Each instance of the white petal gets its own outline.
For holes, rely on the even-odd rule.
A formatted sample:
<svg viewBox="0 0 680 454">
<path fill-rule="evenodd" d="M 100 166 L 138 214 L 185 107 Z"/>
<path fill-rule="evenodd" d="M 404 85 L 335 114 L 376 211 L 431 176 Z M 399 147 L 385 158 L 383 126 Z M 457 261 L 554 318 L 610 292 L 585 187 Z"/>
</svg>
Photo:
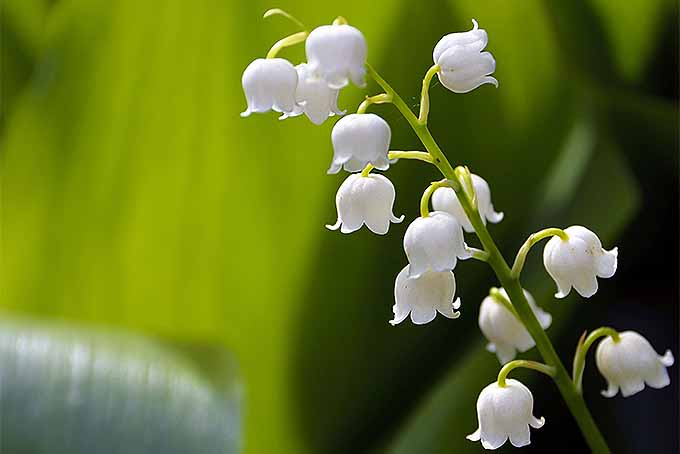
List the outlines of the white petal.
<svg viewBox="0 0 680 454">
<path fill-rule="evenodd" d="M 467 435 L 466 438 L 467 439 L 474 442 L 480 441 L 481 437 L 481 431 L 479 427 L 476 431 L 471 434 Z"/>
<path fill-rule="evenodd" d="M 671 350 L 666 350 L 665 355 L 659 358 L 659 359 L 662 364 L 666 367 L 671 367 L 674 363 L 674 358 L 672 353 Z"/>
<path fill-rule="evenodd" d="M 437 311 L 446 317 L 451 319 L 455 319 L 460 316 L 460 312 L 455 310 L 459 308 L 461 304 L 460 299 L 461 298 L 457 298 L 453 303 L 449 302 L 448 303 L 444 302 L 437 308 Z"/>
<path fill-rule="evenodd" d="M 278 58 L 271 59 L 257 59 L 250 63 L 243 73 L 242 84 L 248 105 L 247 109 L 240 115 L 245 117 L 254 112 L 265 112 L 271 110 L 282 112 L 292 112 L 297 106 L 295 100 L 295 92 L 298 80 L 297 72 L 291 63 L 284 59 Z"/>
<path fill-rule="evenodd" d="M 404 236 L 404 249 L 411 265 L 410 270 L 412 277 L 418 277 L 429 269 L 436 271 L 442 271 L 453 270 L 457 262 L 457 257 L 467 255 L 461 227 L 453 216 L 445 212 L 435 211 L 427 217 L 419 217 L 410 224 Z"/>
<path fill-rule="evenodd" d="M 452 304 L 455 309 L 459 302 L 451 303 L 455 293 L 455 277 L 450 271 L 438 273 L 429 271 L 418 278 L 408 278 L 409 270 L 408 264 L 398 275 L 395 281 L 395 301 L 399 314 L 410 309 L 412 321 L 417 324 L 427 323 L 435 318 L 438 309 L 443 309 Z M 453 319 L 458 316 L 449 312 Z M 395 308 L 395 316 L 397 312 Z"/>
<path fill-rule="evenodd" d="M 366 185 L 365 192 L 371 194 L 364 199 L 363 206 L 363 217 L 368 228 L 373 232 L 377 234 L 386 234 L 389 229 L 390 222 L 401 222 L 402 218 L 396 218 L 393 213 L 393 207 L 396 195 L 395 188 L 389 179 L 382 175 L 370 173 L 368 177 L 362 177 Z"/>
<path fill-rule="evenodd" d="M 538 429 L 542 428 L 545 423 L 545 417 L 537 418 L 533 416 L 531 417 L 529 424 L 530 426 L 536 429 Z"/>
<path fill-rule="evenodd" d="M 454 216 L 464 229 L 467 232 L 473 232 L 474 229 L 466 215 L 453 189 L 447 187 L 443 187 L 435 190 L 432 196 L 432 205 L 435 211 L 444 211 Z"/>
<path fill-rule="evenodd" d="M 605 278 L 610 278 L 616 273 L 617 267 L 618 248 L 615 248 L 609 251 L 606 251 L 599 257 L 597 267 L 597 273 L 598 277 Z"/>
<path fill-rule="evenodd" d="M 362 33 L 354 27 L 345 24 L 341 25 L 326 25 L 318 27 L 311 32 L 306 40 L 305 47 L 308 62 L 311 69 L 325 79 L 330 87 L 334 89 L 340 89 L 347 85 L 349 77 L 359 86 L 363 85 L 363 74 L 366 58 L 367 49 L 365 39 Z"/>
<path fill-rule="evenodd" d="M 632 380 L 627 382 L 620 384 L 621 389 L 621 393 L 623 397 L 629 397 L 638 393 L 644 390 L 645 386 L 644 381 L 640 380 Z"/>
<path fill-rule="evenodd" d="M 437 311 L 435 309 L 423 307 L 416 307 L 418 306 L 412 308 L 411 313 L 411 319 L 413 323 L 419 325 L 428 323 L 432 321 L 436 316 Z"/>
<path fill-rule="evenodd" d="M 490 76 L 495 70 L 495 60 L 489 52 L 476 53 L 467 51 L 464 47 L 455 46 L 448 49 L 440 58 L 439 62 L 441 69 L 438 75 L 441 82 L 448 89 L 456 93 L 466 93 L 484 84 L 491 83 L 497 87 L 498 83 L 496 79 Z"/>
<path fill-rule="evenodd" d="M 521 447 L 526 446 L 530 444 L 530 433 L 529 426 L 525 424 L 522 424 L 522 427 L 517 427 L 516 431 L 509 433 L 509 439 L 511 443 L 514 447 Z"/>
<path fill-rule="evenodd" d="M 378 169 L 385 170 L 390 166 L 387 157 L 390 145 L 391 133 L 389 125 L 380 117 L 374 114 L 351 114 L 342 118 L 334 125 L 331 136 L 334 151 L 333 166 L 344 165 L 345 169 L 351 172 L 362 170 L 366 164 L 371 163 Z"/>
<path fill-rule="evenodd" d="M 601 393 L 602 396 L 607 398 L 611 398 L 615 396 L 618 393 L 619 389 L 618 385 L 615 384 L 611 382 L 608 382 L 608 387 L 606 390 L 602 390 Z"/>
<path fill-rule="evenodd" d="M 485 48 L 488 42 L 488 37 L 487 32 L 483 29 L 479 29 L 476 21 L 472 19 L 473 25 L 473 29 L 467 32 L 462 32 L 447 34 L 440 39 L 433 51 L 433 60 L 436 64 L 443 53 L 451 47 L 454 46 L 462 46 L 466 47 L 468 51 L 479 52 Z"/>
</svg>

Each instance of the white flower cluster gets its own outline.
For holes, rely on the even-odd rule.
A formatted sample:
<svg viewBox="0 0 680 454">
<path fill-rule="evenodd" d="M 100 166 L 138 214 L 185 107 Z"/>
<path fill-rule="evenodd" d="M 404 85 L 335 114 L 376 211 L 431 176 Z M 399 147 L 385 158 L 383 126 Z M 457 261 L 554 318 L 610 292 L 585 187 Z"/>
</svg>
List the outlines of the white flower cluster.
<svg viewBox="0 0 680 454">
<path fill-rule="evenodd" d="M 547 229 L 529 237 L 520 251 L 509 275 L 515 281 L 510 289 L 495 289 L 481 302 L 478 321 L 480 330 L 488 341 L 487 349 L 495 354 L 503 367 L 497 381 L 483 389 L 477 401 L 479 428 L 467 438 L 481 442 L 485 449 L 497 449 L 508 440 L 516 447 L 530 444 L 530 427 L 537 429 L 543 426 L 545 419 L 533 417 L 533 397 L 529 389 L 517 380 L 504 378 L 513 367 L 528 367 L 549 374 L 555 374 L 555 367 L 526 361 L 512 361 L 519 352 L 524 352 L 535 346 L 543 333 L 551 324 L 552 316 L 538 307 L 531 294 L 519 287 L 519 275 L 529 249 L 540 239 L 551 237 L 544 248 L 543 261 L 546 270 L 557 285 L 556 298 L 565 298 L 573 287 L 582 297 L 589 298 L 598 291 L 598 278 L 610 278 L 617 272 L 618 248 L 607 251 L 596 234 L 581 225 L 563 229 Z M 467 246 L 464 235 L 485 229 L 486 224 L 502 222 L 504 215 L 494 209 L 489 184 L 481 177 L 460 166 L 453 173 L 459 181 L 445 180 L 432 184 L 423 194 L 420 216 L 411 222 L 404 235 L 403 246 L 408 262 L 395 279 L 392 326 L 410 318 L 415 325 L 432 322 L 438 313 L 449 319 L 459 318 L 460 298 L 455 298 L 456 280 L 453 272 L 459 262 L 473 257 L 490 263 L 495 246 L 482 251 Z M 338 92 L 351 82 L 360 87 L 365 86 L 367 45 L 362 32 L 339 18 L 331 24 L 318 27 L 310 33 L 302 32 L 279 41 L 265 58 L 255 59 L 243 72 L 242 83 L 248 106 L 242 116 L 273 110 L 282 113 L 280 119 L 305 115 L 315 124 L 321 124 L 330 116 L 346 114 L 338 108 Z M 365 112 L 368 102 L 392 102 L 393 90 L 372 73 L 387 93 L 367 98 L 357 112 L 340 118 L 332 128 L 331 139 L 334 154 L 328 173 L 350 172 L 336 193 L 337 223 L 325 227 L 347 234 L 357 231 L 364 225 L 373 233 L 387 235 L 391 223 L 401 223 L 405 217 L 393 214 L 396 191 L 390 180 L 383 175 L 371 173 L 375 169 L 385 171 L 401 156 L 433 162 L 434 152 L 390 152 L 392 135 L 389 124 L 380 116 Z M 645 338 L 632 331 L 617 333 L 609 328 L 600 328 L 591 340 L 579 345 L 576 359 L 583 360 L 588 347 L 599 336 L 608 336 L 597 347 L 597 367 L 609 383 L 603 396 L 612 397 L 620 390 L 624 397 L 637 393 L 647 385 L 658 389 L 670 383 L 667 369 L 674 361 L 670 350 L 660 357 Z M 434 64 L 424 79 L 420 117 L 416 120 L 412 112 L 404 114 L 416 131 L 426 125 L 429 106 L 428 86 L 435 73 L 445 88 L 456 93 L 467 93 L 484 84 L 499 85 L 494 77 L 495 59 L 486 49 L 488 33 L 473 20 L 473 29 L 466 32 L 446 34 L 433 48 Z M 296 66 L 276 55 L 279 47 L 304 41 L 307 61 Z M 521 313 L 509 294 L 522 302 Z M 575 360 L 574 385 L 580 386 Z M 452 169 L 449 164 L 448 172 L 440 169 L 450 179 Z"/>
<path fill-rule="evenodd" d="M 346 24 L 321 25 L 312 31 L 306 39 L 305 49 L 308 62 L 294 66 L 287 60 L 280 58 L 259 58 L 250 63 L 243 73 L 242 84 L 247 102 L 247 108 L 241 115 L 246 117 L 253 113 L 262 113 L 272 110 L 282 113 L 281 119 L 305 114 L 314 124 L 321 125 L 329 116 L 345 114 L 337 106 L 339 91 L 351 81 L 362 88 L 365 84 L 365 67 L 367 48 L 364 36 L 358 29 Z"/>
</svg>

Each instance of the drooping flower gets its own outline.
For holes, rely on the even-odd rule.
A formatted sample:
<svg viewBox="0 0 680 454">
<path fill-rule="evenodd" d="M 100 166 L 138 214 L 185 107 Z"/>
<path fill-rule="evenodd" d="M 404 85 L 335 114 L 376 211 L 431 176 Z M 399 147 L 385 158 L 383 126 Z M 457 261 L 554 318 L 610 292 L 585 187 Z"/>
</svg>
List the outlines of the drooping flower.
<svg viewBox="0 0 680 454">
<path fill-rule="evenodd" d="M 543 255 L 544 266 L 557 285 L 558 291 L 555 295 L 556 298 L 564 298 L 569 294 L 572 287 L 583 297 L 588 298 L 595 294 L 598 288 L 597 277 L 604 278 L 610 278 L 616 273 L 617 265 L 618 248 L 608 251 L 604 250 L 600 241 L 596 234 L 582 226 L 572 226 L 564 230 L 569 239 L 564 240 L 557 236 L 550 239 L 546 244 Z"/>
<path fill-rule="evenodd" d="M 314 124 L 319 125 L 323 123 L 329 116 L 338 115 L 344 115 L 345 111 L 340 110 L 337 105 L 339 90 L 330 88 L 324 79 L 320 77 L 311 70 L 308 64 L 303 63 L 296 66 L 298 77 L 298 82 L 296 92 L 296 99 L 297 105 L 293 111 L 280 117 L 280 119 L 302 115 L 304 113 Z"/>
<path fill-rule="evenodd" d="M 382 235 L 388 233 L 390 222 L 399 223 L 403 221 L 404 216 L 397 218 L 392 212 L 396 194 L 394 186 L 389 179 L 382 175 L 370 173 L 367 177 L 360 174 L 352 174 L 341 184 L 336 195 L 336 204 L 338 216 L 336 224 L 325 226 L 332 231 L 340 228 L 342 233 L 351 233 L 361 228 L 364 224 L 374 233 Z"/>
<path fill-rule="evenodd" d="M 674 365 L 674 358 L 671 351 L 667 349 L 663 356 L 658 355 L 647 339 L 635 331 L 627 331 L 619 334 L 620 340 L 616 343 L 610 336 L 601 341 L 596 350 L 596 364 L 600 372 L 608 382 L 608 388 L 600 393 L 604 396 L 610 398 L 616 396 L 620 387 L 623 397 L 631 396 L 643 390 L 646 384 L 651 387 L 658 389 L 670 385 L 670 379 L 666 368 Z"/>
<path fill-rule="evenodd" d="M 298 76 L 294 66 L 289 61 L 279 58 L 264 59 L 260 58 L 250 63 L 242 75 L 242 84 L 247 102 L 247 109 L 241 113 L 241 117 L 246 117 L 253 113 L 260 113 L 272 110 L 285 113 L 293 112 L 296 107 L 295 93 L 298 80 Z"/>
<path fill-rule="evenodd" d="M 449 34 L 440 39 L 433 51 L 433 57 L 434 63 L 440 66 L 438 76 L 443 86 L 456 93 L 466 93 L 473 90 L 481 85 L 489 83 L 498 87 L 498 81 L 490 75 L 495 71 L 495 60 L 490 52 L 482 52 L 488 42 L 488 37 L 486 31 L 478 28 L 477 22 L 473 19 L 473 29 L 467 32 Z"/>
<path fill-rule="evenodd" d="M 496 354 L 500 363 L 504 364 L 514 359 L 517 351 L 524 352 L 535 346 L 535 342 L 525 327 L 513 313 L 491 296 L 487 296 L 482 302 L 479 311 L 479 325 L 480 329 L 489 342 L 486 350 Z M 528 291 L 524 290 L 524 294 L 541 326 L 545 331 L 551 324 L 552 316 L 537 306 L 533 297 Z M 502 296 L 509 300 L 507 293 L 501 287 L 500 292 Z"/>
<path fill-rule="evenodd" d="M 314 29 L 307 38 L 305 46 L 307 59 L 312 70 L 321 75 L 326 81 L 329 87 L 336 89 L 340 89 L 346 86 L 350 80 L 359 87 L 365 86 L 365 67 L 367 51 L 366 41 L 362 33 L 355 27 L 345 24 L 322 25 Z"/>
<path fill-rule="evenodd" d="M 433 193 L 432 200 L 432 205 L 435 210 L 448 212 L 453 215 L 467 232 L 474 232 L 474 229 L 463 209 L 453 189 L 446 187 L 440 187 Z M 504 216 L 503 212 L 496 212 L 493 207 L 489 185 L 483 178 L 473 173 L 471 177 L 474 190 L 476 195 L 478 210 L 481 218 L 484 223 L 488 222 L 497 223 L 503 220 Z"/>
<path fill-rule="evenodd" d="M 470 254 L 464 241 L 462 228 L 456 219 L 448 213 L 441 211 L 433 211 L 426 217 L 420 217 L 414 220 L 409 226 L 404 237 L 403 245 L 410 264 L 409 269 L 409 277 L 419 277 L 428 270 L 439 272 L 454 270 L 458 258 L 463 259 L 469 258 Z"/>
<path fill-rule="evenodd" d="M 544 418 L 539 419 L 533 416 L 533 397 L 531 391 L 520 382 L 514 379 L 507 379 L 505 387 L 500 387 L 497 382 L 493 382 L 482 390 L 477 401 L 477 408 L 479 427 L 474 433 L 467 436 L 467 440 L 480 441 L 485 449 L 494 450 L 500 447 L 509 439 L 512 445 L 516 447 L 522 447 L 530 444 L 530 431 L 529 426 L 539 430 L 544 424 Z"/>
<path fill-rule="evenodd" d="M 359 172 L 369 163 L 379 170 L 388 170 L 390 162 L 388 156 L 391 137 L 391 130 L 387 122 L 377 115 L 369 113 L 367 114 L 351 114 L 342 118 L 334 125 L 331 136 L 334 152 L 333 161 L 327 173 L 332 174 L 338 173 L 342 167 L 349 172 Z"/>
<path fill-rule="evenodd" d="M 410 313 L 412 322 L 419 325 L 428 323 L 433 320 L 438 312 L 450 319 L 458 318 L 461 312 L 455 311 L 461 307 L 460 298 L 454 299 L 456 284 L 454 274 L 450 271 L 439 272 L 428 271 L 417 277 L 409 277 L 409 264 L 400 271 L 395 281 L 395 303 L 393 307 L 394 319 L 390 321 L 393 326 L 403 322 Z"/>
</svg>

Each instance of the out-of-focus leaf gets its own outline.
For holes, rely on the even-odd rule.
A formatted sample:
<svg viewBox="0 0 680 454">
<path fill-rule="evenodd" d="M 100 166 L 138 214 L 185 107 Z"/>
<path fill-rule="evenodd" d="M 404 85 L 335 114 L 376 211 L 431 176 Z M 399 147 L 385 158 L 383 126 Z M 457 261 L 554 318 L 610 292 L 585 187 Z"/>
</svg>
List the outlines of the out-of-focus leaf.
<svg viewBox="0 0 680 454">
<path fill-rule="evenodd" d="M 576 124 L 565 145 L 563 155 L 589 156 L 595 142 L 600 151 L 588 160 L 588 166 L 577 166 L 577 175 L 573 175 L 572 163 L 566 159 L 558 159 L 557 166 L 549 175 L 565 172 L 577 178 L 580 183 L 576 188 L 571 184 L 554 186 L 546 181 L 553 189 L 546 193 L 563 211 L 556 211 L 550 216 L 557 225 L 585 224 L 599 233 L 605 244 L 610 244 L 612 240 L 629 221 L 636 211 L 639 202 L 636 183 L 619 154 L 603 139 L 593 142 L 583 124 Z M 499 369 L 495 356 L 488 353 L 478 344 L 473 344 L 467 355 L 453 366 L 449 372 L 425 399 L 408 420 L 394 440 L 389 451 L 394 454 L 404 454 L 416 452 L 441 453 L 460 451 L 469 452 L 483 452 L 482 445 L 465 440 L 465 435 L 474 431 L 477 427 L 475 404 L 478 395 L 482 388 L 495 379 Z M 580 303 L 572 294 L 569 299 L 558 304 L 546 304 L 554 290 L 551 280 L 534 260 L 530 260 L 523 276 L 523 283 L 553 316 L 553 324 L 548 332 L 552 339 L 558 338 L 570 315 Z M 540 442 L 541 431 L 533 434 L 535 446 L 549 446 Z M 539 206 L 531 219 L 541 219 L 546 213 Z M 562 358 L 566 365 L 570 365 L 570 358 Z M 537 353 L 533 350 L 526 355 L 536 357 Z M 535 379 L 525 372 L 522 378 Z M 605 206 L 606 210 L 595 208 Z M 578 338 L 578 332 L 571 337 Z M 549 422 L 551 415 L 545 415 Z"/>
<path fill-rule="evenodd" d="M 43 453 L 66 452 L 75 454 L 104 453 L 186 453 L 190 452 L 229 453 L 240 452 L 240 399 L 241 385 L 236 376 L 233 361 L 228 355 L 211 353 L 210 372 L 201 371 L 190 355 L 182 355 L 177 349 L 133 335 L 78 328 L 67 325 L 51 325 L 4 319 L 0 323 L 0 448 L 3 453 Z"/>
<path fill-rule="evenodd" d="M 303 452 L 306 433 L 294 416 L 298 399 L 291 396 L 290 362 L 297 350 L 295 333 L 301 295 L 329 211 L 335 179 L 324 174 L 332 156 L 329 137 L 332 122 L 316 128 L 303 117 L 277 122 L 275 114 L 238 117 L 245 105 L 240 78 L 249 61 L 264 55 L 276 40 L 295 31 L 295 26 L 280 18 L 260 19 L 270 2 L 226 2 L 219 0 L 188 2 L 141 2 L 134 0 L 73 0 L 53 3 L 45 29 L 44 47 L 28 87 L 17 98 L 2 136 L 2 307 L 9 311 L 100 322 L 179 339 L 225 346 L 236 355 L 247 385 L 248 405 L 245 449 L 250 452 Z M 375 59 L 398 2 L 381 0 L 371 6 L 386 13 L 382 22 L 366 12 L 365 2 L 353 0 L 343 5 L 317 3 L 313 8 L 299 0 L 280 4 L 311 26 L 330 22 L 341 13 L 364 30 Z M 296 64 L 304 58 L 303 45 L 282 52 Z M 356 105 L 361 91 L 350 87 L 343 92 L 342 106 L 352 95 Z"/>
<path fill-rule="evenodd" d="M 651 52 L 660 34 L 661 23 L 666 15 L 672 13 L 674 1 L 670 0 L 627 0 L 624 5 L 617 1 L 601 0 L 589 0 L 603 27 L 611 47 L 618 73 L 628 82 L 639 82 L 646 65 L 650 63 Z M 582 30 L 571 30 L 574 35 L 580 34 Z M 547 7 L 551 7 L 553 2 L 549 2 Z M 568 5 L 572 2 L 563 2 Z"/>
</svg>

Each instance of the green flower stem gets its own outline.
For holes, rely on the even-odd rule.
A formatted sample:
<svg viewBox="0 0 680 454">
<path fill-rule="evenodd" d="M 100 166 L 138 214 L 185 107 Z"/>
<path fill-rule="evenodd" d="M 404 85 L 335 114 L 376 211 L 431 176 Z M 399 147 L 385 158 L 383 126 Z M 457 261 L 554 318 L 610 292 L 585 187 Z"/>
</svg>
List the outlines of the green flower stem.
<svg viewBox="0 0 680 454">
<path fill-rule="evenodd" d="M 435 190 L 441 187 L 450 187 L 448 180 L 443 180 L 438 182 L 434 182 L 430 184 L 421 197 L 420 208 L 421 217 L 429 217 L 429 202 L 431 197 Z"/>
<path fill-rule="evenodd" d="M 578 345 L 574 358 L 572 380 L 580 394 L 582 391 L 582 380 L 585 367 L 585 360 L 589 349 L 595 341 L 600 338 L 610 336 L 615 343 L 620 342 L 620 336 L 618 332 L 612 328 L 608 327 L 600 327 L 592 332 L 584 339 L 585 335 L 582 337 Z"/>
<path fill-rule="evenodd" d="M 392 100 L 392 96 L 385 93 L 372 96 L 366 96 L 363 102 L 359 106 L 356 113 L 361 114 L 365 113 L 368 107 L 372 104 L 377 104 L 390 103 Z"/>
<path fill-rule="evenodd" d="M 279 8 L 268 9 L 263 15 L 263 18 L 268 18 L 273 16 L 278 15 L 282 16 L 288 19 L 297 25 L 303 30 L 306 28 L 302 22 L 295 17 L 289 13 Z"/>
<path fill-rule="evenodd" d="M 472 247 L 467 247 L 466 250 L 471 254 L 471 258 L 475 259 L 479 261 L 486 262 L 488 261 L 489 254 L 486 251 L 482 250 Z"/>
<path fill-rule="evenodd" d="M 519 315 L 510 301 L 502 294 L 498 288 L 492 287 L 490 290 L 489 294 L 493 299 L 493 300 L 502 305 L 510 312 L 519 320 L 521 321 Z"/>
<path fill-rule="evenodd" d="M 389 151 L 388 155 L 388 159 L 392 160 L 395 159 L 412 159 L 424 161 L 429 163 L 433 163 L 432 158 L 428 152 L 416 151 Z"/>
<path fill-rule="evenodd" d="M 548 228 L 530 235 L 518 252 L 512 268 L 512 273 L 513 277 L 519 278 L 527 256 L 531 248 L 534 245 L 543 239 L 554 236 L 559 236 L 562 240 L 567 241 L 569 236 L 561 229 L 557 228 Z"/>
<path fill-rule="evenodd" d="M 452 188 L 456 189 L 459 185 L 455 179 L 454 170 L 437 144 L 426 125 L 420 124 L 417 118 L 408 106 L 393 88 L 375 71 L 371 65 L 367 63 L 366 66 L 368 74 L 385 90 L 385 92 L 392 95 L 392 102 L 395 106 L 409 123 L 414 131 L 428 151 L 433 159 L 432 163 L 442 170 L 443 174 L 452 181 Z"/>
<path fill-rule="evenodd" d="M 368 163 L 362 171 L 361 174 L 362 177 L 368 177 L 370 173 L 374 168 L 374 166 Z"/>
<path fill-rule="evenodd" d="M 435 64 L 429 69 L 424 77 L 422 84 L 421 98 L 420 109 L 418 120 L 419 124 L 427 124 L 430 106 L 429 93 L 429 89 L 431 81 L 434 76 L 440 69 L 439 65 Z"/>
<path fill-rule="evenodd" d="M 368 73 L 387 93 L 392 95 L 393 103 L 402 114 L 433 158 L 433 163 L 450 182 L 484 249 L 489 255 L 487 262 L 493 270 L 506 291 L 522 322 L 534 340 L 538 350 L 547 364 L 555 368 L 554 380 L 564 400 L 577 423 L 591 451 L 597 454 L 610 453 L 608 446 L 592 417 L 581 395 L 576 388 L 547 335 L 536 318 L 524 294 L 518 277 L 512 275 L 511 269 L 505 260 L 476 210 L 471 205 L 469 200 L 457 179 L 453 168 L 432 136 L 426 125 L 421 124 L 405 102 L 395 91 L 371 66 L 367 64 Z"/>
<path fill-rule="evenodd" d="M 267 59 L 275 58 L 278 53 L 284 48 L 292 46 L 305 41 L 308 35 L 308 31 L 302 31 L 283 38 L 275 43 L 269 51 L 266 56 Z"/>
<path fill-rule="evenodd" d="M 514 360 L 504 365 L 499 372 L 497 382 L 499 387 L 506 387 L 506 378 L 511 371 L 517 368 L 525 368 L 535 370 L 554 378 L 555 373 L 555 367 L 533 361 L 523 360 Z"/>
</svg>

